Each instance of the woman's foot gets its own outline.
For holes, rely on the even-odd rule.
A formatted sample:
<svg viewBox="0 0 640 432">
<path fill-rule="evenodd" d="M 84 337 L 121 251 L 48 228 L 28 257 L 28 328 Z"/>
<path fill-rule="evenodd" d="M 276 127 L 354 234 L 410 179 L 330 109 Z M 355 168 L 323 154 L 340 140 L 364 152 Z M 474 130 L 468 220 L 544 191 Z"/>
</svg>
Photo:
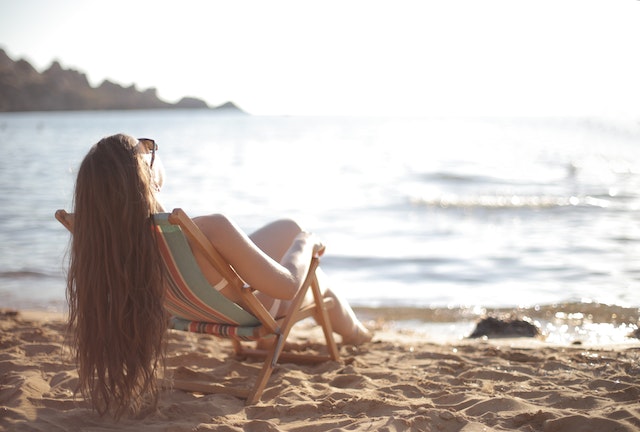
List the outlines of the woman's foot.
<svg viewBox="0 0 640 432">
<path fill-rule="evenodd" d="M 373 336 L 372 332 L 365 327 L 361 324 L 359 324 L 352 333 L 348 336 L 342 336 L 342 343 L 348 345 L 360 345 L 364 343 L 372 341 Z"/>
</svg>

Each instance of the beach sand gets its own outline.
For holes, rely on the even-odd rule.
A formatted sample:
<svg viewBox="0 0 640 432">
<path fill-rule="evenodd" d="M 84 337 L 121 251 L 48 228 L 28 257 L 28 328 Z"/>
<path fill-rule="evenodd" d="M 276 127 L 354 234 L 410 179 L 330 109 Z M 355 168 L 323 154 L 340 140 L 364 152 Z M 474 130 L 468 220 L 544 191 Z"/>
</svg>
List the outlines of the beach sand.
<svg viewBox="0 0 640 432">
<path fill-rule="evenodd" d="M 73 397 L 78 375 L 64 342 L 64 323 L 62 315 L 5 311 L 0 316 L 0 431 L 205 431 L 410 431 L 636 431 L 640 429 L 640 345 L 636 342 L 623 345 L 602 347 L 552 345 L 537 339 L 463 340 L 446 343 L 435 343 L 407 332 L 390 331 L 380 324 L 373 341 L 360 347 L 340 346 L 341 361 L 309 366 L 282 364 L 277 367 L 259 404 L 249 407 L 233 396 L 192 394 L 178 390 L 162 390 L 158 409 L 117 421 L 93 413 L 79 396 Z M 259 364 L 233 359 L 230 343 L 212 337 L 171 331 L 169 337 L 168 369 L 178 374 L 240 382 L 246 376 L 254 377 Z M 294 333 L 299 343 L 313 350 L 321 339 L 321 332 L 304 322 Z"/>
</svg>

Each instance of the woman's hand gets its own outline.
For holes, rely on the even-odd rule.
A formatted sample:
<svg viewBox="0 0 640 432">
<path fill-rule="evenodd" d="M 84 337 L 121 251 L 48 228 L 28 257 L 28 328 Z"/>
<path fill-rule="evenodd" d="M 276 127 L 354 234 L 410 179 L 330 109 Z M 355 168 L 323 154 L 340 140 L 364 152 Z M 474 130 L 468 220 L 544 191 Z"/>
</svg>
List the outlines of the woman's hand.
<svg viewBox="0 0 640 432">
<path fill-rule="evenodd" d="M 313 245 L 313 257 L 321 257 L 324 253 L 326 248 L 324 244 L 316 234 L 308 232 L 303 231 L 298 234 L 297 238 L 304 239 L 309 243 Z"/>
<path fill-rule="evenodd" d="M 314 244 L 314 257 L 321 257 L 324 253 L 326 249 L 326 247 L 318 238 L 318 242 Z"/>
</svg>

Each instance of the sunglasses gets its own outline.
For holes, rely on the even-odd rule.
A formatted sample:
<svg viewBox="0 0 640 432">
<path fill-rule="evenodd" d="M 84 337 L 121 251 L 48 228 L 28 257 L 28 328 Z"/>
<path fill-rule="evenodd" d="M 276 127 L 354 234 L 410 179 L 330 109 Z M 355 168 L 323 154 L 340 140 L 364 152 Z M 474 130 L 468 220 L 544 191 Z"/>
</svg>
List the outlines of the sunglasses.
<svg viewBox="0 0 640 432">
<path fill-rule="evenodd" d="M 156 143 L 153 139 L 145 138 L 138 138 L 138 141 L 146 147 L 151 153 L 151 157 L 150 168 L 153 168 L 153 164 L 155 159 L 155 153 L 158 149 L 158 145 Z"/>
</svg>

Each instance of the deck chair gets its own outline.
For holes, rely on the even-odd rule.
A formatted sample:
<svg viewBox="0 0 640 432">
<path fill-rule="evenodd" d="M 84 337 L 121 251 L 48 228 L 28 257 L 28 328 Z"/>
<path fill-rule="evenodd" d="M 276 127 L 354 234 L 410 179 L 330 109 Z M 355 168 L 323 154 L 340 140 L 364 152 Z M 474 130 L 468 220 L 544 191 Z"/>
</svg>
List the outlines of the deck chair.
<svg viewBox="0 0 640 432">
<path fill-rule="evenodd" d="M 327 311 L 333 304 L 332 300 L 323 298 L 315 274 L 319 261 L 319 257 L 313 257 L 310 268 L 302 287 L 292 302 L 287 315 L 275 320 L 254 294 L 254 290 L 245 283 L 182 209 L 174 209 L 172 213 L 163 213 L 154 215 L 159 248 L 167 269 L 168 276 L 165 307 L 172 316 L 170 329 L 210 334 L 231 340 L 236 355 L 240 357 L 261 358 L 265 362 L 252 388 L 231 388 L 217 384 L 185 380 L 164 381 L 163 385 L 188 391 L 207 393 L 228 393 L 246 399 L 247 406 L 258 402 L 278 361 L 307 362 L 339 361 L 339 356 Z M 322 328 L 326 342 L 327 355 L 318 355 L 284 352 L 285 342 L 293 326 L 300 321 L 313 316 Z M 196 262 L 187 238 L 223 276 L 223 281 L 217 285 L 229 285 L 238 292 L 243 301 L 244 308 L 228 299 L 207 281 Z M 59 209 L 54 216 L 69 230 L 73 233 L 73 215 Z M 260 349 L 245 346 L 247 341 L 266 340 L 266 348 Z M 310 288 L 315 301 L 312 305 L 303 306 L 303 299 Z"/>
</svg>

